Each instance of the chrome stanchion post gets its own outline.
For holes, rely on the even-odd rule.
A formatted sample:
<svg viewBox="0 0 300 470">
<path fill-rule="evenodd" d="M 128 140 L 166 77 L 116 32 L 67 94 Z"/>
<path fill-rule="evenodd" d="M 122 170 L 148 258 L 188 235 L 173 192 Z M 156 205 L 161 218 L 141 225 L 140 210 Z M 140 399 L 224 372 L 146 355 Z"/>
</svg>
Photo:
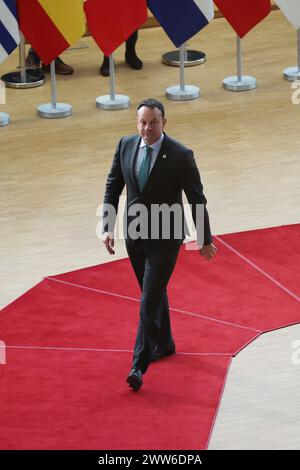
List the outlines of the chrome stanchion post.
<svg viewBox="0 0 300 470">
<path fill-rule="evenodd" d="M 130 105 L 130 99 L 128 96 L 116 94 L 115 91 L 115 72 L 113 54 L 109 55 L 109 66 L 110 74 L 109 78 L 110 88 L 110 94 L 108 95 L 99 96 L 96 100 L 96 105 L 99 109 L 110 110 L 116 110 L 128 108 Z"/>
<path fill-rule="evenodd" d="M 50 65 L 51 75 L 51 107 L 54 109 L 56 109 L 57 104 L 56 97 L 56 76 L 55 65 L 55 61 L 52 61 Z"/>
<path fill-rule="evenodd" d="M 50 65 L 51 75 L 51 103 L 42 104 L 37 107 L 37 112 L 38 116 L 51 119 L 56 118 L 61 118 L 70 116 L 72 113 L 72 109 L 71 105 L 64 103 L 57 103 L 56 92 L 56 82 L 55 65 L 55 61 L 52 61 Z"/>
<path fill-rule="evenodd" d="M 237 77 L 239 82 L 243 81 L 242 80 L 242 53 L 241 44 L 241 40 L 239 36 L 237 36 Z"/>
<path fill-rule="evenodd" d="M 200 89 L 195 86 L 185 84 L 185 61 L 184 63 L 185 55 L 185 46 L 184 44 L 179 47 L 180 59 L 180 86 L 172 86 L 167 88 L 166 93 L 167 98 L 171 100 L 175 100 L 179 101 L 184 100 L 190 100 L 198 98 L 200 95 Z"/>
<path fill-rule="evenodd" d="M 186 49 L 184 44 L 179 50 L 180 54 L 180 91 L 184 92 L 185 90 L 185 74 L 184 67 L 185 53 Z"/>
<path fill-rule="evenodd" d="M 25 39 L 22 33 L 20 31 L 19 57 L 19 71 L 4 74 L 1 78 L 5 83 L 7 88 L 19 88 L 21 89 L 38 87 L 45 83 L 45 78 L 39 68 L 26 68 L 25 61 Z"/>
<path fill-rule="evenodd" d="M 237 75 L 228 77 L 223 80 L 223 86 L 225 90 L 232 91 L 246 91 L 255 89 L 257 85 L 256 79 L 254 77 L 245 75 L 242 74 L 242 57 L 241 38 L 237 35 Z"/>
<path fill-rule="evenodd" d="M 110 78 L 109 76 L 110 84 L 110 94 L 111 100 L 115 100 L 115 72 L 114 65 L 113 56 L 112 54 L 109 58 L 109 62 Z"/>
<path fill-rule="evenodd" d="M 21 39 L 19 47 L 19 56 L 21 83 L 26 83 L 26 75 L 25 56 L 26 52 L 25 51 L 25 42 L 24 37 L 21 37 Z"/>
<path fill-rule="evenodd" d="M 294 67 L 290 67 L 284 70 L 283 75 L 286 80 L 291 81 L 296 81 L 300 80 L 300 27 L 297 31 L 297 50 L 298 62 L 298 66 Z"/>
</svg>

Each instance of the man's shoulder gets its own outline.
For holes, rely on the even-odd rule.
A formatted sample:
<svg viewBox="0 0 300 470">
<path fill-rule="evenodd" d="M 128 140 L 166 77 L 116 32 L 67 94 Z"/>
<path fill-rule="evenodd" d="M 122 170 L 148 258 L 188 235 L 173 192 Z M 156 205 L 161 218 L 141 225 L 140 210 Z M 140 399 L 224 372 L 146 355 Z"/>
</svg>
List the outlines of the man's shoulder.
<svg viewBox="0 0 300 470">
<path fill-rule="evenodd" d="M 168 135 L 165 134 L 165 145 L 167 145 L 171 147 L 175 150 L 182 154 L 190 153 L 191 151 L 189 148 L 182 143 L 173 138 Z"/>
<path fill-rule="evenodd" d="M 134 134 L 130 135 L 124 136 L 121 138 L 122 144 L 126 145 L 126 144 L 138 141 L 140 138 L 139 134 Z"/>
</svg>

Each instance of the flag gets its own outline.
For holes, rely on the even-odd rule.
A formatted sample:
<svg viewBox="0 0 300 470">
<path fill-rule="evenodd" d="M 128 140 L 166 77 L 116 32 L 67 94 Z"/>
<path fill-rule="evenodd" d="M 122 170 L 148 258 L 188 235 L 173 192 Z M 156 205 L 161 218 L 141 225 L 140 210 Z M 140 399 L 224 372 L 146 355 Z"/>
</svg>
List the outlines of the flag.
<svg viewBox="0 0 300 470">
<path fill-rule="evenodd" d="M 214 18 L 214 10 L 212 0 L 148 0 L 148 7 L 153 14 L 157 19 L 173 43 L 178 47 L 188 40 L 208 24 Z"/>
<path fill-rule="evenodd" d="M 25 37 L 35 50 L 45 64 L 49 64 L 53 60 L 73 43 L 77 41 L 85 33 L 85 23 L 82 0 L 17 0 L 20 29 Z"/>
<path fill-rule="evenodd" d="M 300 29 L 300 5 L 299 0 L 276 0 L 276 2 L 282 11 L 290 22 L 296 29 Z"/>
<path fill-rule="evenodd" d="M 2 63 L 7 57 L 18 45 L 20 41 L 19 30 L 17 19 L 16 3 L 15 0 L 0 0 L 0 63 Z"/>
<path fill-rule="evenodd" d="M 126 39 L 146 21 L 147 17 L 147 11 L 146 0 L 132 0 L 128 1 L 120 0 L 101 1 L 97 0 L 86 0 L 84 4 L 88 27 L 91 34 L 100 48 L 107 57 L 112 54 Z"/>
<path fill-rule="evenodd" d="M 239 37 L 242 38 L 265 17 L 271 12 L 271 4 L 270 0 L 214 0 L 216 5 L 236 32 Z"/>
</svg>

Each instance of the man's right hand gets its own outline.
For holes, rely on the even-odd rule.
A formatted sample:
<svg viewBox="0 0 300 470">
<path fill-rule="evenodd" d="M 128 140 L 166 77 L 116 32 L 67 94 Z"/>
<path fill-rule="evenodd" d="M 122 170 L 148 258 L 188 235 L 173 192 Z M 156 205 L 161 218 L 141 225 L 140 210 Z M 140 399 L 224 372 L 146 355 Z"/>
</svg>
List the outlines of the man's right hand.
<svg viewBox="0 0 300 470">
<path fill-rule="evenodd" d="M 110 232 L 104 234 L 104 238 L 103 242 L 106 248 L 109 253 L 109 254 L 115 254 L 114 248 L 113 250 L 114 244 L 114 234 Z"/>
</svg>

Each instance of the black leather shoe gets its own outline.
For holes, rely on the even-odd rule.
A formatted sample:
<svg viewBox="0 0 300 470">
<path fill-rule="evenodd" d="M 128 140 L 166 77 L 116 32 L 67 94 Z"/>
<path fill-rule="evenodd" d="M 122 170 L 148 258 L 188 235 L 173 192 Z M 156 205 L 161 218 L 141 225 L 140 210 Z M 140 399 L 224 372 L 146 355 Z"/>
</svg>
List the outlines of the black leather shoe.
<svg viewBox="0 0 300 470">
<path fill-rule="evenodd" d="M 125 56 L 125 60 L 126 62 L 132 69 L 139 70 L 143 68 L 143 63 L 136 54 L 135 52 L 130 52 L 132 53 L 126 53 Z"/>
<path fill-rule="evenodd" d="M 142 377 L 142 373 L 140 370 L 140 369 L 133 367 L 135 368 L 132 368 L 126 380 L 129 385 L 134 391 L 138 391 L 141 387 L 143 383 Z"/>
<path fill-rule="evenodd" d="M 151 362 L 156 361 L 164 357 L 166 357 L 175 354 L 176 352 L 175 346 L 167 349 L 159 348 L 158 348 L 155 350 L 154 355 Z"/>
</svg>

